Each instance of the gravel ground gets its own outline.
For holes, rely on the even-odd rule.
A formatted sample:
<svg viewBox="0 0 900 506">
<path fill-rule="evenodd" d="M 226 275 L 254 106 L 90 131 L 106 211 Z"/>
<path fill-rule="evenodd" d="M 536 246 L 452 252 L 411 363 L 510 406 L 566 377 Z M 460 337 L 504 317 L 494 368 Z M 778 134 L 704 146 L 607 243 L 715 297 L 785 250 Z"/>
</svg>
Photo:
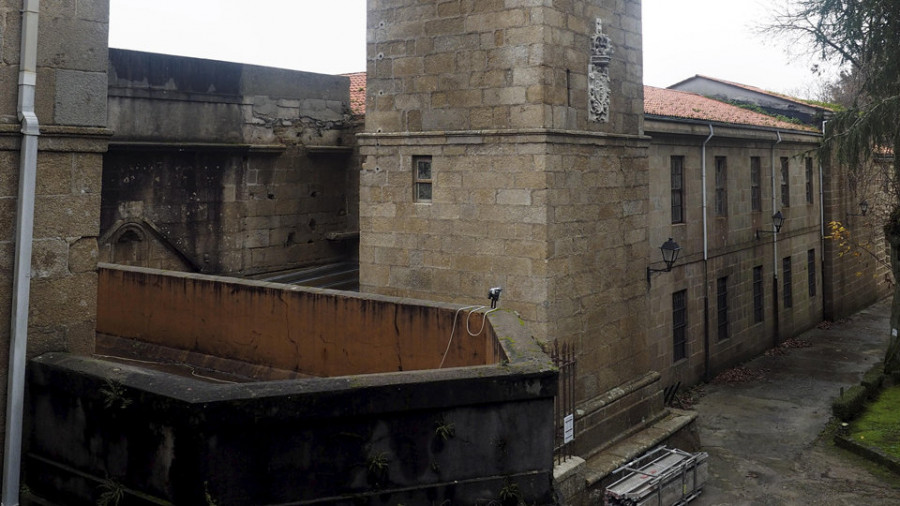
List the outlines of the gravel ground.
<svg viewBox="0 0 900 506">
<path fill-rule="evenodd" d="M 841 388 L 857 384 L 863 373 L 880 361 L 887 341 L 890 305 L 883 301 L 843 321 L 813 329 L 783 346 L 733 370 L 701 388 L 694 406 L 698 414 L 697 426 L 703 450 L 709 453 L 709 480 L 702 494 L 691 505 L 900 505 L 900 477 L 832 445 L 826 429 L 831 418 L 830 404 Z"/>
</svg>

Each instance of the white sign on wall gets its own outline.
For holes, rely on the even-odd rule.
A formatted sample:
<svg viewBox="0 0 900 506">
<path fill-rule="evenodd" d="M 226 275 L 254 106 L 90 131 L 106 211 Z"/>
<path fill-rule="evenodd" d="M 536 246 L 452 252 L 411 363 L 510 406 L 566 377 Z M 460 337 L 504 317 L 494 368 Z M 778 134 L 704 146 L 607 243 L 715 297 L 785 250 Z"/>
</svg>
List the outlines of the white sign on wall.
<svg viewBox="0 0 900 506">
<path fill-rule="evenodd" d="M 574 440 L 574 415 L 569 413 L 564 419 L 564 443 L 568 443 Z"/>
</svg>

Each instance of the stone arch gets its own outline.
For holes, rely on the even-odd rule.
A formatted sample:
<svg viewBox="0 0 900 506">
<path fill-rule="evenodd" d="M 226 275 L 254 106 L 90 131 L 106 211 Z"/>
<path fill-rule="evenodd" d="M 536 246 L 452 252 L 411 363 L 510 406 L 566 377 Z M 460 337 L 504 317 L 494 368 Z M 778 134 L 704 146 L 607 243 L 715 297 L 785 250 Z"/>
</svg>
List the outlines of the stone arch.
<svg viewBox="0 0 900 506">
<path fill-rule="evenodd" d="M 148 235 L 142 224 L 131 222 L 122 225 L 114 232 L 108 244 L 111 248 L 110 254 L 112 263 L 135 266 L 149 267 L 149 246 Z"/>
</svg>

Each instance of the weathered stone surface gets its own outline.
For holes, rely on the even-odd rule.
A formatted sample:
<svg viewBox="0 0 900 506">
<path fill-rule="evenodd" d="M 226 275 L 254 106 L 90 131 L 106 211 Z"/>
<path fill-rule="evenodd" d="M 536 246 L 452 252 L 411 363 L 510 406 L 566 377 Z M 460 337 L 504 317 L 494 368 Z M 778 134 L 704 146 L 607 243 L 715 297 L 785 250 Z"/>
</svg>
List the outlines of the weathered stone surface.
<svg viewBox="0 0 900 506">
<path fill-rule="evenodd" d="M 69 153 L 48 153 L 43 156 L 39 157 L 36 178 L 36 193 L 40 195 L 67 195 L 71 193 L 72 189 L 72 182 L 73 154 Z"/>
<path fill-rule="evenodd" d="M 18 193 L 19 156 L 18 152 L 0 150 L 0 198 L 5 197 L 15 197 Z"/>
<path fill-rule="evenodd" d="M 69 273 L 68 265 L 69 249 L 67 241 L 63 239 L 40 239 L 34 241 L 32 245 L 33 250 L 31 263 L 32 273 L 32 279 L 36 279 L 59 278 Z"/>
<path fill-rule="evenodd" d="M 80 273 L 91 272 L 96 270 L 99 254 L 96 237 L 83 237 L 69 243 L 69 249 L 68 268 L 70 273 Z"/>
<path fill-rule="evenodd" d="M 89 72 L 62 70 L 57 70 L 55 106 L 53 119 L 56 124 L 67 125 L 92 126 L 106 126 L 107 118 L 107 99 L 106 95 L 107 77 L 105 72 Z"/>
<path fill-rule="evenodd" d="M 197 262 L 205 272 L 225 273 L 270 271 L 346 258 L 354 244 L 326 240 L 326 233 L 357 230 L 357 171 L 345 171 L 345 165 L 354 165 L 355 125 L 346 113 L 349 102 L 347 78 L 112 49 L 109 58 L 112 72 L 110 121 L 119 142 L 173 142 L 172 148 L 137 152 L 117 148 L 104 157 L 103 206 L 100 226 L 105 235 L 124 220 L 144 220 L 163 231 L 160 244 L 169 244 Z M 186 151 L 176 144 L 187 141 L 206 143 L 262 143 L 278 145 L 278 149 L 210 148 L 199 146 Z M 169 99 L 173 94 L 183 98 L 176 103 Z"/>
<path fill-rule="evenodd" d="M 96 302 L 97 276 L 96 272 L 87 272 L 61 278 L 45 279 L 37 279 L 32 281 L 30 325 L 36 327 L 47 327 L 64 326 L 94 321 L 96 317 Z"/>
<path fill-rule="evenodd" d="M 100 209 L 100 194 L 85 194 L 83 195 L 46 196 L 38 196 L 35 213 L 35 237 L 56 237 L 95 236 L 99 235 Z"/>
</svg>

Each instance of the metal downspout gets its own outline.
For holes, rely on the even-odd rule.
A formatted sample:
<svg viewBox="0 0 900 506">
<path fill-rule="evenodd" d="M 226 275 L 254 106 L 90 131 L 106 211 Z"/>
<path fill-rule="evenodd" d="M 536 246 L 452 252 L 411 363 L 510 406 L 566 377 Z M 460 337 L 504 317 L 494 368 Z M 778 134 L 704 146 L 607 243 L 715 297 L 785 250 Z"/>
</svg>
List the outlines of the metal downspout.
<svg viewBox="0 0 900 506">
<path fill-rule="evenodd" d="M 778 231 L 774 229 L 773 238 L 773 288 L 774 334 L 773 336 L 774 346 L 779 344 L 780 327 L 779 316 L 778 291 L 778 249 L 777 245 L 778 237 Z M 773 217 L 777 211 L 775 165 L 775 154 L 776 146 L 782 142 L 780 131 L 776 130 L 777 139 L 771 149 L 771 168 L 772 208 Z"/>
<path fill-rule="evenodd" d="M 820 253 L 819 257 L 820 265 L 820 270 L 822 278 L 822 291 L 824 295 L 825 284 L 824 282 L 825 270 L 825 235 L 826 237 L 824 218 L 824 177 L 823 175 L 824 169 L 821 156 L 819 156 L 818 170 L 819 174 L 819 204 L 820 226 Z M 825 129 L 828 120 L 822 121 L 822 135 L 824 141 Z M 821 316 L 824 320 L 825 308 L 824 301 L 826 297 L 822 296 L 822 312 Z"/>
<path fill-rule="evenodd" d="M 19 80 L 18 115 L 22 128 L 18 198 L 14 280 L 12 302 L 10 351 L 8 375 L 6 421 L 2 491 L 2 506 L 17 506 L 19 502 L 26 350 L 28 335 L 28 321 L 33 234 L 39 125 L 35 110 L 35 97 L 39 0 L 24 0 L 22 23 Z"/>
<path fill-rule="evenodd" d="M 707 210 L 708 206 L 707 187 L 706 147 L 708 142 L 714 137 L 714 129 L 712 124 L 709 125 L 710 134 L 704 141 L 701 147 L 701 165 L 702 209 L 703 237 L 704 292 L 704 381 L 709 381 L 710 365 L 709 322 L 709 301 L 708 294 L 709 290 L 708 281 L 708 217 Z"/>
</svg>

